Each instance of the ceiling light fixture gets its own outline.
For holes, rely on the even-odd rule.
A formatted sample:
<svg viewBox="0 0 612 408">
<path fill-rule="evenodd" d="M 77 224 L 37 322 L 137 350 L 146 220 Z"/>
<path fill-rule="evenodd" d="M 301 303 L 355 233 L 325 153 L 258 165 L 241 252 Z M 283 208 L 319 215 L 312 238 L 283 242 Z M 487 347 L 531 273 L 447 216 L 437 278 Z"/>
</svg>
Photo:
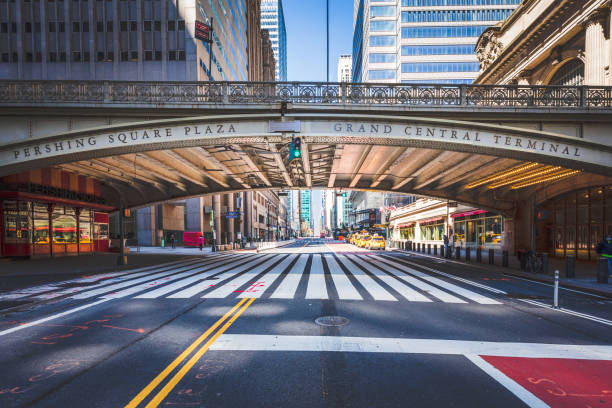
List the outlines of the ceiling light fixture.
<svg viewBox="0 0 612 408">
<path fill-rule="evenodd" d="M 550 181 L 554 181 L 574 175 L 581 172 L 581 170 L 575 170 L 567 169 L 555 174 L 533 180 L 530 180 L 522 183 L 516 184 L 511 186 L 511 189 L 519 189 L 541 183 Z"/>
<path fill-rule="evenodd" d="M 530 179 L 557 171 L 563 168 L 559 166 L 554 167 L 550 166 L 546 166 L 546 167 L 529 172 L 523 175 L 519 175 L 515 177 L 511 177 L 488 186 L 489 189 L 493 189 L 501 187 L 510 184 Z"/>
<path fill-rule="evenodd" d="M 465 186 L 468 190 L 500 179 L 506 177 L 511 176 L 540 165 L 541 164 L 529 162 L 510 169 L 487 177 L 477 181 L 471 183 Z"/>
</svg>

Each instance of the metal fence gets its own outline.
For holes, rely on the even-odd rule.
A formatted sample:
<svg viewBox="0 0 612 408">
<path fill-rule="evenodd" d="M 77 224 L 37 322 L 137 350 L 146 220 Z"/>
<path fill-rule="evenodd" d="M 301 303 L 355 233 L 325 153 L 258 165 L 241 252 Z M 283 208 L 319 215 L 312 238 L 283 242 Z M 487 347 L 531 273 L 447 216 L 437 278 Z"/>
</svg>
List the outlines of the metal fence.
<svg viewBox="0 0 612 408">
<path fill-rule="evenodd" d="M 5 81 L 0 81 L 0 105 L 49 103 L 72 104 L 92 103 L 97 104 L 181 104 L 190 105 L 274 103 L 285 102 L 297 104 L 353 105 L 395 105 L 411 107 L 422 107 L 441 106 L 445 107 L 512 108 L 612 108 L 612 87 L 600 86 L 533 86 L 511 85 L 438 85 L 354 83 L 288 82 L 158 82 L 96 81 Z"/>
</svg>

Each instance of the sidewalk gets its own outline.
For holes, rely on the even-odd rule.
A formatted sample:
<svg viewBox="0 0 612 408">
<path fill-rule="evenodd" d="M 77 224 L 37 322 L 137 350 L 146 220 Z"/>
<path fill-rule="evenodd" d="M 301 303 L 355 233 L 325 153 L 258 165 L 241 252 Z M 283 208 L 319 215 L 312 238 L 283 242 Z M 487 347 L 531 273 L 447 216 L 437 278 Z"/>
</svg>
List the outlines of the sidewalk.
<svg viewBox="0 0 612 408">
<path fill-rule="evenodd" d="M 199 251 L 186 253 L 157 248 L 161 251 L 139 252 L 134 251 L 127 255 L 128 265 L 117 265 L 118 253 L 97 253 L 78 256 L 66 256 L 54 258 L 46 258 L 19 260 L 13 260 L 5 258 L 0 259 L 0 293 L 31 286 L 50 283 L 111 272 L 117 272 L 149 266 L 181 259 L 191 256 L 203 255 Z M 210 253 L 209 249 L 206 254 Z"/>
<path fill-rule="evenodd" d="M 520 270 L 520 264 L 517 258 L 510 255 L 509 260 L 509 267 L 501 267 L 501 256 L 495 258 L 495 265 L 489 265 L 487 257 L 483 254 L 483 263 L 476 262 L 476 256 L 472 252 L 472 257 L 470 262 L 465 261 L 463 252 L 461 260 L 443 258 L 425 253 L 420 252 L 403 250 L 395 248 L 391 250 L 409 254 L 413 254 L 436 259 L 443 259 L 449 263 L 454 263 L 471 266 L 478 269 L 497 272 L 503 274 L 511 275 L 540 282 L 554 284 L 554 271 L 559 270 L 559 282 L 560 286 L 571 289 L 583 291 L 606 297 L 612 298 L 612 279 L 611 277 L 608 284 L 597 283 L 597 264 L 589 262 L 581 261 L 577 260 L 575 266 L 575 278 L 565 278 L 565 259 L 549 258 L 549 274 L 540 274 L 532 273 Z"/>
</svg>

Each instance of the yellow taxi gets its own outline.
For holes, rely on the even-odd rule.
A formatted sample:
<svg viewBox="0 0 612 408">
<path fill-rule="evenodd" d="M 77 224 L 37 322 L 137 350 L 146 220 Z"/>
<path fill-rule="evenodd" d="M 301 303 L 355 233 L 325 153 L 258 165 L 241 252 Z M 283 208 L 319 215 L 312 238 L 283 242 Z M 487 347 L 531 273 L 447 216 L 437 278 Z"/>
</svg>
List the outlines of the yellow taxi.
<svg viewBox="0 0 612 408">
<path fill-rule="evenodd" d="M 356 233 L 351 236 L 351 240 L 350 243 L 354 245 L 357 245 L 358 239 L 359 241 L 360 234 Z"/>
<path fill-rule="evenodd" d="M 372 249 L 370 250 L 376 249 L 380 249 L 385 250 L 385 241 L 383 237 L 381 236 L 375 236 L 368 242 L 367 247 L 367 249 Z"/>
<path fill-rule="evenodd" d="M 364 248 L 367 246 L 369 242 L 372 238 L 372 236 L 368 234 L 363 234 L 365 235 L 362 235 L 358 242 L 358 246 L 362 248 Z"/>
</svg>

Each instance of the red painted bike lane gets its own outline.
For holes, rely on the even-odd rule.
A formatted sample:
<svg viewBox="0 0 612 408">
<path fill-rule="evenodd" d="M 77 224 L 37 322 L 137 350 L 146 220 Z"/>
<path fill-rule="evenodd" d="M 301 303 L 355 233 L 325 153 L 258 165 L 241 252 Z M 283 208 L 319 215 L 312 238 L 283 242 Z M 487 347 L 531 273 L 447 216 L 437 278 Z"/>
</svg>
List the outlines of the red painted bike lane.
<svg viewBox="0 0 612 408">
<path fill-rule="evenodd" d="M 537 358 L 480 356 L 486 361 L 551 407 L 557 408 L 612 408 L 612 361 L 600 360 Z"/>
</svg>

